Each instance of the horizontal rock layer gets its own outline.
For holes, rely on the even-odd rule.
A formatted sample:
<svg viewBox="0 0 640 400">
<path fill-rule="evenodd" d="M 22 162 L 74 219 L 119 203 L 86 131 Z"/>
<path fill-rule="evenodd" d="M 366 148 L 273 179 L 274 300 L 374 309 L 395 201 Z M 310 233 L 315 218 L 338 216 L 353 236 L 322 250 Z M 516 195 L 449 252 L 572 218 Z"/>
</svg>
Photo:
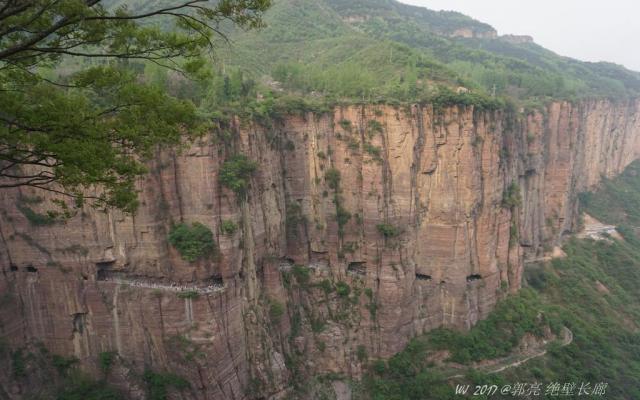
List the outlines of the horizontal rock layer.
<svg viewBox="0 0 640 400">
<path fill-rule="evenodd" d="M 99 353 L 112 350 L 120 354 L 118 372 L 110 378 L 133 398 L 142 397 L 139 375 L 146 369 L 174 371 L 190 380 L 191 388 L 171 396 L 186 399 L 252 399 L 281 391 L 300 375 L 339 372 L 358 377 L 367 357 L 388 357 L 402 349 L 411 337 L 442 325 L 466 329 L 488 314 L 500 298 L 519 289 L 525 257 L 538 258 L 575 227 L 578 193 L 621 171 L 640 154 L 639 102 L 594 101 L 577 104 L 553 103 L 543 112 L 524 114 L 474 111 L 471 107 L 436 110 L 429 106 L 402 108 L 375 106 L 337 108 L 331 114 L 286 117 L 269 127 L 237 121 L 230 128 L 236 135 L 229 141 L 214 133 L 181 153 L 163 152 L 150 164 L 151 173 L 139 184 L 141 207 L 134 216 L 85 208 L 65 223 L 34 227 L 25 216 L 26 207 L 40 213 L 54 207 L 51 198 L 33 201 L 44 194 L 26 189 L 0 191 L 0 293 L 0 333 L 13 348 L 40 341 L 53 353 L 78 357 L 85 369 L 97 374 Z M 216 258 L 186 263 L 166 241 L 172 223 L 198 221 L 213 230 L 218 249 Z M 246 200 L 240 200 L 217 181 L 224 158 L 240 152 L 259 162 Z M 26 389 L 4 377 L 0 381 L 11 398 L 20 398 Z M 222 221 L 233 220 L 240 228 L 232 235 L 220 233 Z"/>
</svg>

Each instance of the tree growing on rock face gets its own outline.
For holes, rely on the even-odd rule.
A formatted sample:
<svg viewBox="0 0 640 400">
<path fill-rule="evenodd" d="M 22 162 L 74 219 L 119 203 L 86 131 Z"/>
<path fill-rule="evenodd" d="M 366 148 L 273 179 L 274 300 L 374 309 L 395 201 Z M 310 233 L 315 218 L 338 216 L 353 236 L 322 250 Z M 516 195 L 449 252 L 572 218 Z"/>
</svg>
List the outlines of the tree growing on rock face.
<svg viewBox="0 0 640 400">
<path fill-rule="evenodd" d="M 50 191 L 74 200 L 78 206 L 87 198 L 99 207 L 113 207 L 131 212 L 138 204 L 133 181 L 145 172 L 143 163 L 158 147 L 178 144 L 185 133 L 196 135 L 206 130 L 206 122 L 197 115 L 195 106 L 189 101 L 173 98 L 157 87 L 145 83 L 140 67 L 147 63 L 156 64 L 186 75 L 196 76 L 206 64 L 203 56 L 210 55 L 217 39 L 224 38 L 220 26 L 224 23 L 249 28 L 261 27 L 263 12 L 270 6 L 271 0 L 167 0 L 152 2 L 138 9 L 126 7 L 128 2 L 98 0 L 0 0 L 0 188 L 29 187 Z"/>
</svg>

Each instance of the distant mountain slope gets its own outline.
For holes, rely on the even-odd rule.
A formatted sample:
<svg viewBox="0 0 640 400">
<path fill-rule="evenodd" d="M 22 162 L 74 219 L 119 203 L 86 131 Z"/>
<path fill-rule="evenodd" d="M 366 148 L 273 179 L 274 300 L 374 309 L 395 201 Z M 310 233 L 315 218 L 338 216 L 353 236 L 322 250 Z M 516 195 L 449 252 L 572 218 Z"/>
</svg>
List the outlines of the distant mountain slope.
<svg viewBox="0 0 640 400">
<path fill-rule="evenodd" d="M 553 98 L 573 99 L 583 97 L 624 97 L 637 95 L 640 91 L 640 74 L 610 63 L 587 63 L 560 56 L 522 38 L 514 37 L 498 37 L 493 27 L 455 12 L 439 12 L 402 4 L 393 0 L 277 0 L 266 16 L 267 28 L 256 32 L 231 32 L 233 46 L 224 56 L 226 64 L 236 66 L 257 76 L 270 76 L 292 90 L 330 94 L 340 97 L 357 97 L 411 100 L 426 98 L 440 83 L 454 88 L 461 85 L 482 93 L 502 95 L 525 100 Z"/>
<path fill-rule="evenodd" d="M 596 385 L 600 386 L 600 398 L 621 399 L 640 399 L 640 293 L 637 289 L 640 281 L 640 240 L 638 235 L 640 219 L 640 162 L 635 161 L 617 178 L 604 180 L 597 192 L 581 194 L 582 210 L 609 224 L 617 224 L 622 240 L 569 239 L 563 246 L 566 256 L 525 266 L 525 289 L 501 303 L 489 317 L 464 334 L 445 330 L 433 331 L 412 341 L 407 348 L 386 362 L 378 361 L 364 379 L 366 394 L 360 398 L 385 399 L 453 400 L 465 397 L 454 393 L 456 385 L 496 385 L 501 389 L 508 386 L 514 389 L 495 393 L 490 399 L 514 399 L 515 383 L 542 384 L 541 399 L 558 398 L 545 390 L 555 382 L 576 384 L 574 395 L 566 394 L 566 398 L 588 397 L 576 395 L 581 386 L 592 398 L 596 397 Z M 500 359 L 505 348 L 517 347 L 525 333 L 536 335 L 541 323 L 546 323 L 558 333 L 563 325 L 573 331 L 573 341 L 569 344 L 556 341 L 549 344 L 545 355 L 531 359 L 522 365 L 493 374 L 478 365 L 453 379 L 434 352 L 446 350 L 452 361 L 472 366 L 474 360 Z M 531 342 L 520 348 L 530 350 Z M 517 361 L 519 357 L 513 356 L 506 361 Z"/>
</svg>

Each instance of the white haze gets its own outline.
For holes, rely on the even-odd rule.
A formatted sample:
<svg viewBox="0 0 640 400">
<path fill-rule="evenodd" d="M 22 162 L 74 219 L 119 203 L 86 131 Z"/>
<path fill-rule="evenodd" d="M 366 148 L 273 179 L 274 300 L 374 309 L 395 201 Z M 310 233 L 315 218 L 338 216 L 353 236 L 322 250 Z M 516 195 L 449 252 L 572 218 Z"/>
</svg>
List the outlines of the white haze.
<svg viewBox="0 0 640 400">
<path fill-rule="evenodd" d="M 633 70 L 640 71 L 640 52 L 636 49 L 640 36 L 640 24 L 638 20 L 640 13 L 640 0 L 539 0 L 531 1 L 497 0 L 399 0 L 404 3 L 426 7 L 435 10 L 455 10 L 491 25 L 501 34 L 533 35 L 535 42 L 559 54 L 586 61 L 608 61 L 623 65 Z"/>
</svg>

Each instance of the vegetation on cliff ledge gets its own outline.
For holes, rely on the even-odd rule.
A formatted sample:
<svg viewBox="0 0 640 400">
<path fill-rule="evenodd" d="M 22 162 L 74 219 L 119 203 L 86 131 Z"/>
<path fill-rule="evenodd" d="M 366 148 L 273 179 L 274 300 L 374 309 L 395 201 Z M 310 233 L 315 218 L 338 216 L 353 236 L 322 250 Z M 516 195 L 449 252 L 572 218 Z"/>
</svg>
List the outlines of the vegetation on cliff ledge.
<svg viewBox="0 0 640 400">
<path fill-rule="evenodd" d="M 215 244 L 212 232 L 208 227 L 198 222 L 195 222 L 190 226 L 184 223 L 173 225 L 168 236 L 169 243 L 177 249 L 183 259 L 190 262 L 194 262 L 200 259 L 213 255 L 215 250 Z"/>
<path fill-rule="evenodd" d="M 113 1 L 40 0 L 26 2 L 4 1 L 0 9 L 0 111 L 0 188 L 28 187 L 50 191 L 80 207 L 88 198 L 98 207 L 116 207 L 131 213 L 138 205 L 134 181 L 147 170 L 144 165 L 159 147 L 179 144 L 186 133 L 195 137 L 209 126 L 192 101 L 172 95 L 163 87 L 150 83 L 144 65 L 159 65 L 195 79 L 206 73 L 206 60 L 216 39 L 220 37 L 219 23 L 223 21 L 246 28 L 262 26 L 262 14 L 270 5 L 270 0 L 228 0 L 206 4 L 183 1 L 174 2 L 173 7 L 165 10 L 163 2 L 138 3 Z"/>
<path fill-rule="evenodd" d="M 265 87 L 314 96 L 324 96 L 355 101 L 426 101 L 437 98 L 438 86 L 444 86 L 455 90 L 461 86 L 484 99 L 479 101 L 467 95 L 454 100 L 481 104 L 490 99 L 504 97 L 523 102 L 598 97 L 625 98 L 640 93 L 640 74 L 610 63 L 590 63 L 559 56 L 533 43 L 515 43 L 495 37 L 495 31 L 490 26 L 457 13 L 437 12 L 391 0 L 283 0 L 278 2 L 265 14 L 266 28 L 259 32 L 231 31 L 235 46 L 225 57 L 227 66 L 234 65 L 255 77 L 268 76 Z M 477 36 L 473 38 L 450 37 L 458 29 L 466 30 Z"/>
<path fill-rule="evenodd" d="M 224 163 L 220 169 L 219 176 L 220 183 L 224 186 L 234 191 L 238 197 L 243 198 L 246 196 L 249 185 L 250 178 L 259 165 L 256 162 L 249 159 L 247 156 L 239 154 L 233 156 L 226 161 Z"/>
<path fill-rule="evenodd" d="M 512 385 L 516 382 L 549 384 L 554 382 L 567 383 L 607 383 L 607 399 L 640 399 L 640 295 L 637 288 L 640 283 L 640 239 L 636 232 L 639 227 L 635 205 L 640 197 L 640 162 L 635 162 L 618 178 L 604 181 L 599 191 L 581 195 L 584 210 L 605 222 L 621 224 L 618 229 L 624 236 L 624 240 L 597 241 L 572 239 L 563 246 L 568 257 L 555 259 L 548 263 L 527 265 L 525 269 L 525 290 L 501 303 L 487 319 L 479 323 L 467 334 L 440 329 L 415 339 L 403 351 L 386 362 L 373 362 L 365 379 L 364 391 L 355 398 L 392 399 L 429 399 L 438 400 L 457 399 L 452 386 L 458 383 L 484 385 Z M 562 325 L 573 331 L 573 342 L 567 346 L 551 346 L 547 354 L 496 374 L 488 375 L 470 369 L 463 378 L 451 379 L 427 356 L 437 350 L 447 350 L 451 361 L 465 363 L 504 356 L 514 349 L 525 332 L 539 335 L 546 325 L 557 333 Z M 496 394 L 492 399 L 508 399 L 514 396 Z"/>
</svg>

